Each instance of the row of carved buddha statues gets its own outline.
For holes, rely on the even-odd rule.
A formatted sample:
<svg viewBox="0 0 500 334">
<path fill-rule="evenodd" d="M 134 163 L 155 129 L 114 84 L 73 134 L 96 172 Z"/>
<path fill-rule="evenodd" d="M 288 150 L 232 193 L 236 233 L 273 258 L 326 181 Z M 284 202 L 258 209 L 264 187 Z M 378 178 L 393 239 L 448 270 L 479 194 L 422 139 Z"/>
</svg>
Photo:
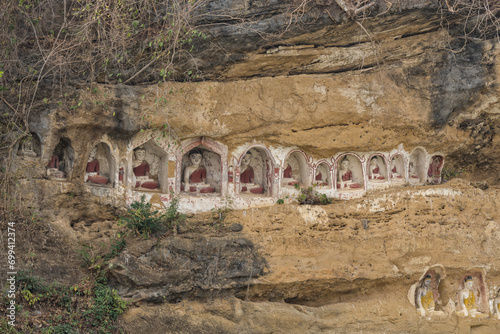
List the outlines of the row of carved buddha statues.
<svg viewBox="0 0 500 334">
<path fill-rule="evenodd" d="M 282 164 L 278 164 L 268 148 L 263 145 L 254 145 L 243 151 L 239 158 L 227 159 L 227 154 L 222 158 L 221 151 L 213 150 L 217 143 L 209 140 L 204 141 L 183 154 L 181 159 L 175 163 L 182 165 L 176 172 L 181 191 L 194 194 L 203 194 L 220 193 L 223 181 L 238 185 L 238 193 L 261 194 L 268 193 L 275 179 L 280 181 L 281 187 L 308 186 L 313 184 L 320 188 L 329 188 L 341 191 L 354 191 L 366 188 L 365 182 L 373 184 L 381 183 L 428 182 L 435 183 L 439 182 L 444 159 L 441 155 L 434 155 L 426 168 L 427 154 L 419 147 L 408 157 L 398 152 L 387 157 L 383 154 L 371 154 L 364 168 L 365 157 L 352 153 L 340 154 L 337 158 L 323 159 L 313 164 L 313 159 L 298 149 L 290 150 Z M 117 157 L 112 157 L 109 145 L 102 142 L 91 148 L 85 170 L 84 183 L 103 186 L 119 183 L 128 183 L 133 188 L 148 191 L 169 189 L 166 170 L 169 163 L 166 153 L 151 140 L 133 148 L 131 163 L 124 158 L 117 164 Z M 62 138 L 55 148 L 46 167 L 48 177 L 57 180 L 65 180 L 72 168 L 74 154 L 69 139 Z M 23 141 L 17 154 L 27 157 L 37 157 L 36 140 Z M 113 179 L 117 171 L 118 180 Z M 131 173 L 126 172 L 131 168 Z"/>
<path fill-rule="evenodd" d="M 441 276 L 437 271 L 430 269 L 418 283 L 413 285 L 409 292 L 409 300 L 416 308 L 418 315 L 425 317 L 443 317 L 454 313 L 461 317 L 482 318 L 488 318 L 490 313 L 496 318 L 500 320 L 500 313 L 499 309 L 500 303 L 500 290 L 497 290 L 496 296 L 488 301 L 486 287 L 482 273 L 478 272 L 473 272 L 467 273 L 460 279 L 454 300 L 450 299 L 446 305 L 443 305 L 439 291 Z"/>
</svg>

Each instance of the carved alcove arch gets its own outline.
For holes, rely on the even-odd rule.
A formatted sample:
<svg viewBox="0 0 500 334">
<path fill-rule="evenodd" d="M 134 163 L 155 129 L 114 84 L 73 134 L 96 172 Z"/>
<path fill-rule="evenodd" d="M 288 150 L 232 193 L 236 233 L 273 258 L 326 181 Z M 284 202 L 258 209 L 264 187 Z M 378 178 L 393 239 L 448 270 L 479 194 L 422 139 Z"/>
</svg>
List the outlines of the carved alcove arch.
<svg viewBox="0 0 500 334">
<path fill-rule="evenodd" d="M 366 186 L 365 183 L 365 176 L 363 166 L 363 162 L 365 158 L 360 156 L 356 153 L 348 152 L 340 155 L 335 159 L 336 171 L 336 181 L 335 183 L 337 191 L 341 192 L 364 191 Z M 346 166 L 351 173 L 344 172 L 344 166 L 342 166 L 346 161 L 348 162 L 347 166 Z"/>
<path fill-rule="evenodd" d="M 127 176 L 125 182 L 127 186 L 136 191 L 169 193 L 168 174 L 168 150 L 167 145 L 163 139 L 162 135 L 157 131 L 150 131 L 139 132 L 132 138 L 129 151 L 127 168 L 123 168 Z"/>
<path fill-rule="evenodd" d="M 416 147 L 413 151 L 410 156 L 410 160 L 408 165 L 409 177 L 409 182 L 425 182 L 426 178 L 426 167 L 427 153 L 425 149 L 421 147 Z"/>
<path fill-rule="evenodd" d="M 394 153 L 390 158 L 389 171 L 389 177 L 392 183 L 393 182 L 404 182 L 406 179 L 405 160 L 402 154 L 398 153 Z"/>
<path fill-rule="evenodd" d="M 29 135 L 23 137 L 19 140 L 14 148 L 14 155 L 27 158 L 37 158 L 41 157 L 42 149 L 42 141 L 39 135 L 32 131 Z"/>
<path fill-rule="evenodd" d="M 370 155 L 367 161 L 366 174 L 369 182 L 380 183 L 387 182 L 388 180 L 387 164 L 387 160 L 384 154 L 380 153 L 375 153 Z M 376 165 L 375 163 L 376 160 Z"/>
<path fill-rule="evenodd" d="M 298 149 L 291 149 L 287 154 L 284 160 L 283 166 L 282 181 L 282 187 L 293 187 L 296 182 L 303 187 L 308 187 L 311 182 L 310 168 L 308 162 L 308 157 L 302 150 Z"/>
<path fill-rule="evenodd" d="M 327 162 L 327 160 L 323 159 L 319 161 L 314 165 L 313 179 L 312 183 L 316 185 L 321 188 L 328 188 L 333 187 L 333 165 Z"/>
<path fill-rule="evenodd" d="M 245 148 L 236 162 L 236 171 L 235 186 L 237 194 L 245 194 L 253 196 L 262 196 L 271 197 L 275 196 L 277 191 L 276 186 L 278 179 L 279 168 L 277 166 L 276 162 L 269 149 L 264 144 L 254 144 Z M 245 181 L 249 174 L 247 169 L 243 170 L 242 162 L 249 151 L 251 155 L 250 162 L 250 167 L 252 167 L 255 187 L 253 191 L 244 186 Z M 262 188 L 262 192 L 258 191 L 258 186 Z"/>
<path fill-rule="evenodd" d="M 112 149 L 113 145 L 105 138 L 98 141 L 91 146 L 89 151 L 84 175 L 84 182 L 89 185 L 93 185 L 113 187 L 116 183 L 117 171 L 117 156 Z M 93 154 L 94 159 L 90 159 Z"/>
<path fill-rule="evenodd" d="M 441 173 L 444 163 L 444 158 L 441 154 L 436 154 L 431 157 L 427 171 L 427 179 L 429 183 L 434 184 L 439 184 L 441 181 Z"/>
<path fill-rule="evenodd" d="M 50 179 L 59 180 L 63 181 L 71 179 L 73 170 L 74 160 L 74 151 L 72 147 L 70 139 L 62 137 L 54 149 L 51 155 L 47 165 L 47 174 Z"/>
<path fill-rule="evenodd" d="M 177 193 L 184 192 L 191 195 L 205 195 L 213 193 L 220 195 L 226 195 L 228 184 L 228 153 L 227 146 L 206 137 L 197 137 L 182 142 L 176 154 L 176 163 L 175 188 Z M 204 189 L 209 189 L 209 187 L 205 187 L 201 189 L 183 189 L 183 185 L 186 169 L 191 164 L 189 155 L 196 150 L 202 154 L 202 160 L 200 168 L 196 171 L 202 171 L 206 178 L 206 183 L 210 185 L 214 191 L 204 192 Z"/>
</svg>

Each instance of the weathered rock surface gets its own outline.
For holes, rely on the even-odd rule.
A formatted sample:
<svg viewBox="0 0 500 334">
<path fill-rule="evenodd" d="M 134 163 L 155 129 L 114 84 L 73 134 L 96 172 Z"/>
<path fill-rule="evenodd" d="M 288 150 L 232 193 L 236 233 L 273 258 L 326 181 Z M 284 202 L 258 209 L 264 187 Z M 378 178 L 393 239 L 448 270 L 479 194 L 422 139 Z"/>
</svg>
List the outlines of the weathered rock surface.
<svg viewBox="0 0 500 334">
<path fill-rule="evenodd" d="M 500 229 L 498 211 L 498 189 L 480 190 L 459 179 L 445 185 L 434 187 L 405 188 L 369 195 L 360 200 L 340 201 L 328 206 L 278 206 L 271 208 L 233 212 L 229 218 L 239 221 L 244 227 L 244 236 L 255 244 L 269 265 L 269 272 L 254 279 L 246 278 L 249 285 L 246 289 L 233 288 L 233 295 L 222 293 L 219 298 L 204 301 L 184 300 L 178 304 L 148 305 L 133 307 L 124 315 L 122 322 L 129 332 L 176 333 L 211 332 L 226 333 L 426 333 L 496 333 L 500 328 L 498 320 L 478 320 L 459 318 L 454 313 L 442 319 L 421 318 L 407 299 L 408 290 L 420 277 L 427 267 L 440 264 L 445 268 L 446 276 L 441 282 L 439 289 L 441 303 L 437 307 L 443 309 L 455 299 L 460 278 L 468 269 L 480 267 L 486 271 L 488 297 L 493 299 L 500 284 L 497 255 L 500 250 Z M 158 288 L 175 291 L 171 281 Z"/>
</svg>

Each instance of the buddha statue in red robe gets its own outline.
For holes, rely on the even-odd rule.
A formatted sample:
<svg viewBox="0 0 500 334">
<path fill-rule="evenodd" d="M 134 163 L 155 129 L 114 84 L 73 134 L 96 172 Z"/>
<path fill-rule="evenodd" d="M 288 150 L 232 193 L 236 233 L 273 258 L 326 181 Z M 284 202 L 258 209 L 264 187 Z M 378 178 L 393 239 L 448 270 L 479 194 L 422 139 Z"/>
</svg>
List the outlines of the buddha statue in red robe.
<svg viewBox="0 0 500 334">
<path fill-rule="evenodd" d="M 325 175 L 325 180 L 322 178 L 324 178 L 323 174 L 319 168 L 318 167 L 317 173 L 315 177 L 315 184 L 318 186 L 324 186 L 328 184 Z"/>
<path fill-rule="evenodd" d="M 443 158 L 439 156 L 433 156 L 432 161 L 429 166 L 427 174 L 428 176 L 429 182 L 435 184 L 440 182 L 441 178 L 441 168 L 443 160 Z"/>
<path fill-rule="evenodd" d="M 396 159 L 394 158 L 392 158 L 391 163 L 391 178 L 394 179 L 402 179 L 402 177 L 400 173 L 399 174 L 397 168 L 396 163 Z"/>
<path fill-rule="evenodd" d="M 385 177 L 381 174 L 380 173 L 380 168 L 378 165 L 378 159 L 375 155 L 370 161 L 369 166 L 369 171 L 368 178 L 371 180 L 377 181 L 378 180 L 385 180 Z"/>
<path fill-rule="evenodd" d="M 298 184 L 299 184 L 299 182 L 291 176 L 293 171 L 291 166 L 289 165 L 291 164 L 287 164 L 287 166 L 284 171 L 283 174 L 283 185 L 295 186 L 293 185 Z"/>
<path fill-rule="evenodd" d="M 350 169 L 350 162 L 347 158 L 347 157 L 342 160 L 338 173 L 338 180 L 337 187 L 340 189 L 354 189 L 361 188 L 361 185 L 358 183 L 353 181 L 353 177 L 352 172 Z"/>
<path fill-rule="evenodd" d="M 242 158 L 241 164 L 240 179 L 240 189 L 242 193 L 249 192 L 255 194 L 260 194 L 264 193 L 264 188 L 260 185 L 255 183 L 254 174 L 254 170 L 250 164 L 252 157 L 252 153 L 248 150 Z"/>
<path fill-rule="evenodd" d="M 146 152 L 144 148 L 140 147 L 134 151 L 133 167 L 133 171 L 135 178 L 135 188 L 143 188 L 153 190 L 159 188 L 159 183 L 153 179 L 149 177 L 150 169 L 149 163 L 145 160 Z"/>
<path fill-rule="evenodd" d="M 203 156 L 202 151 L 198 149 L 193 149 L 188 154 L 191 165 L 185 167 L 184 172 L 184 181 L 181 186 L 181 190 L 192 193 L 215 193 L 215 188 L 206 182 L 206 178 L 207 172 L 205 166 L 202 166 Z"/>
<path fill-rule="evenodd" d="M 106 184 L 109 182 L 109 178 L 103 175 L 101 175 L 99 167 L 99 163 L 98 159 L 96 159 L 97 150 L 97 146 L 95 146 L 91 151 L 89 157 L 86 168 L 85 177 L 85 182 L 89 182 L 95 184 Z"/>
<path fill-rule="evenodd" d="M 66 176 L 64 172 L 60 170 L 60 162 L 59 157 L 57 154 L 53 154 L 47 166 L 47 174 L 50 178 L 59 179 L 65 179 Z"/>
</svg>

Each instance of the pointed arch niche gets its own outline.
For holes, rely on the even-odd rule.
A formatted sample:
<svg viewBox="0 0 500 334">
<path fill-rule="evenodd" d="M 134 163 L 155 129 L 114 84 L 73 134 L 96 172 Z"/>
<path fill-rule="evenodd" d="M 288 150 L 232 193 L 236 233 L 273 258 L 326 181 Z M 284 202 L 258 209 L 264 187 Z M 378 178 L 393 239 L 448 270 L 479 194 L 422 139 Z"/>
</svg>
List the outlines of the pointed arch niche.
<svg viewBox="0 0 500 334">
<path fill-rule="evenodd" d="M 427 173 L 428 182 L 432 184 L 437 184 L 441 183 L 441 174 L 442 168 L 444 164 L 444 157 L 441 155 L 433 155 L 430 161 Z"/>
<path fill-rule="evenodd" d="M 333 166 L 329 164 L 326 160 L 320 160 L 315 166 L 314 172 L 313 175 L 314 175 L 312 183 L 316 185 L 319 188 L 332 188 L 333 184 L 332 181 L 332 176 Z"/>
<path fill-rule="evenodd" d="M 404 159 L 402 155 L 398 153 L 395 154 L 390 157 L 389 176 L 392 183 L 404 183 L 406 178 L 406 175 Z"/>
<path fill-rule="evenodd" d="M 100 142 L 91 148 L 87 161 L 84 177 L 84 182 L 89 185 L 98 186 L 106 186 L 111 187 L 115 184 L 116 166 L 116 160 L 114 157 L 108 144 L 104 142 Z"/>
<path fill-rule="evenodd" d="M 410 156 L 410 160 L 408 165 L 409 177 L 408 179 L 410 183 L 418 183 L 425 182 L 426 177 L 425 176 L 426 172 L 425 168 L 426 166 L 427 152 L 422 148 L 419 147 L 414 149 Z"/>
<path fill-rule="evenodd" d="M 47 165 L 47 176 L 51 179 L 55 180 L 64 181 L 71 178 L 72 174 L 73 167 L 74 161 L 74 151 L 71 145 L 71 142 L 68 138 L 62 137 L 57 145 L 54 149 L 49 161 Z"/>
<path fill-rule="evenodd" d="M 388 181 L 388 175 L 387 170 L 386 159 L 384 155 L 380 153 L 376 153 L 371 155 L 368 160 L 366 174 L 368 178 L 368 183 L 384 183 Z"/>
<path fill-rule="evenodd" d="M 307 161 L 308 161 L 307 155 L 302 151 L 298 149 L 294 149 L 289 152 L 284 160 L 282 178 L 282 187 L 294 187 L 296 183 L 303 187 L 307 187 L 310 185 L 309 168 Z"/>
<path fill-rule="evenodd" d="M 176 191 L 193 196 L 225 195 L 227 191 L 228 179 L 228 169 L 227 165 L 228 155 L 227 146 L 204 137 L 189 140 L 182 143 L 176 155 Z M 202 161 L 197 161 L 200 157 Z"/>
<path fill-rule="evenodd" d="M 41 141 L 39 136 L 36 132 L 31 132 L 30 134 L 20 139 L 17 148 L 17 155 L 26 158 L 36 158 L 41 156 Z"/>
<path fill-rule="evenodd" d="M 127 173 L 131 188 L 137 191 L 158 192 L 168 193 L 168 156 L 166 151 L 159 144 L 159 140 L 155 138 L 152 138 L 142 143 L 138 144 L 134 147 L 129 158 L 130 163 Z"/>
<path fill-rule="evenodd" d="M 269 149 L 263 145 L 258 144 L 247 147 L 237 161 L 236 172 L 236 191 L 241 195 L 272 197 L 275 192 L 274 181 L 276 163 Z"/>
<path fill-rule="evenodd" d="M 339 156 L 336 163 L 337 169 L 336 174 L 336 188 L 338 192 L 348 193 L 351 192 L 364 192 L 365 188 L 364 176 L 362 163 L 363 159 L 355 153 L 346 153 Z"/>
</svg>

